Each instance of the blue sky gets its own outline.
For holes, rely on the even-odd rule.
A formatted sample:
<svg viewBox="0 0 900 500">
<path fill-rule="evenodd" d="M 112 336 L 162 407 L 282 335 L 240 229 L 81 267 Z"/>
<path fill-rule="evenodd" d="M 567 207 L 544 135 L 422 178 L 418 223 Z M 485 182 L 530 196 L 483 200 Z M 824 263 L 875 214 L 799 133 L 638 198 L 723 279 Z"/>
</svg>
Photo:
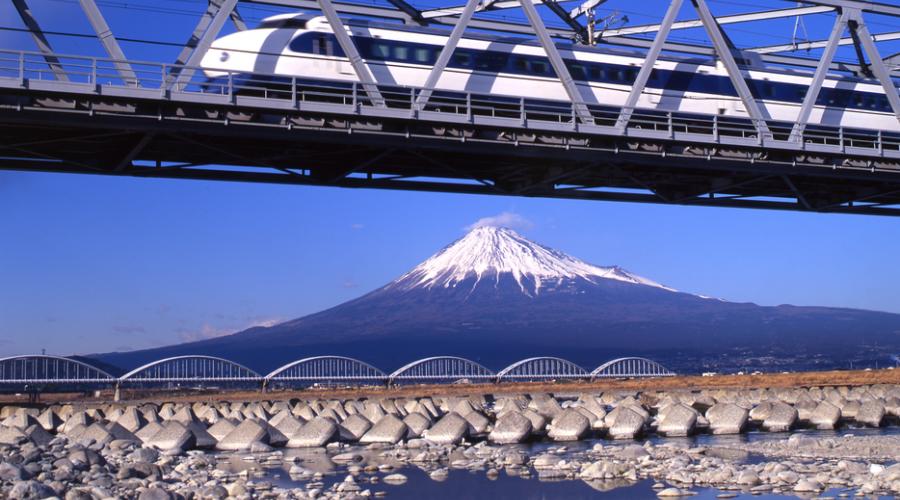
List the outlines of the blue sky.
<svg viewBox="0 0 900 500">
<path fill-rule="evenodd" d="M 294 318 L 351 299 L 390 281 L 462 234 L 465 227 L 481 218 L 509 212 L 519 217 L 518 230 L 533 239 L 598 265 L 618 265 L 678 289 L 738 301 L 855 307 L 900 312 L 900 266 L 894 265 L 900 237 L 897 220 L 891 218 L 422 193 L 5 172 L 0 176 L 0 265 L 0 356 L 41 350 L 62 354 L 149 347 L 229 333 L 250 326 Z M 110 24 L 124 36 L 181 42 L 192 29 L 199 3 L 188 1 L 136 1 L 105 7 Z M 48 19 L 46 29 L 88 32 L 73 1 L 32 0 L 36 12 Z M 173 60 L 177 49 L 126 43 L 125 52 L 134 59 Z M 61 52 L 100 53 L 93 40 L 51 39 Z M 650 2 L 657 7 L 629 15 L 634 25 L 662 17 L 661 2 Z M 32 49 L 29 39 L 9 33 L 0 36 L 0 47 Z M 0 25 L 19 26 L 8 2 L 0 5 Z M 721 14 L 748 9 L 738 3 L 711 3 Z M 774 41 L 775 27 L 770 34 L 736 33 L 766 44 Z M 250 21 L 271 13 L 249 9 L 243 13 Z M 807 25 L 813 35 L 828 28 L 827 21 Z M 172 11 L 163 13 L 136 10 L 142 4 Z M 790 39 L 790 22 L 780 37 Z"/>
</svg>

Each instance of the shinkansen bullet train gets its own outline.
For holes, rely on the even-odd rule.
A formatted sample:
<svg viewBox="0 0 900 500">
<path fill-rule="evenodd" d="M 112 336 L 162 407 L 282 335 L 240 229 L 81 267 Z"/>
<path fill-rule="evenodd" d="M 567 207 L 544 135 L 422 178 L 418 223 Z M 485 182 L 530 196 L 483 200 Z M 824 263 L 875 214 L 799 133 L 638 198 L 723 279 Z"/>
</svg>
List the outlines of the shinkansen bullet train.
<svg viewBox="0 0 900 500">
<path fill-rule="evenodd" d="M 252 79 L 265 74 L 265 78 L 324 79 L 352 82 L 358 79 L 325 18 L 290 14 L 267 18 L 257 28 L 234 33 L 215 40 L 202 62 L 207 77 L 214 81 L 227 73 Z M 489 95 L 508 102 L 510 97 L 566 102 L 568 98 L 540 44 L 526 40 L 468 34 L 461 39 L 436 86 L 438 90 Z M 731 117 L 748 116 L 722 65 L 708 59 L 660 57 L 636 107 L 653 110 L 714 114 Z M 448 31 L 351 20 L 347 27 L 360 53 L 380 84 L 422 87 L 449 35 Z M 838 126 L 900 132 L 900 125 L 879 82 L 850 77 L 828 76 L 809 120 L 810 125 Z M 560 52 L 585 101 L 606 107 L 623 105 L 644 59 L 641 53 L 580 46 L 559 45 Z M 744 67 L 751 90 L 773 120 L 796 122 L 805 93 L 812 81 L 812 73 L 765 67 L 757 62 Z"/>
</svg>

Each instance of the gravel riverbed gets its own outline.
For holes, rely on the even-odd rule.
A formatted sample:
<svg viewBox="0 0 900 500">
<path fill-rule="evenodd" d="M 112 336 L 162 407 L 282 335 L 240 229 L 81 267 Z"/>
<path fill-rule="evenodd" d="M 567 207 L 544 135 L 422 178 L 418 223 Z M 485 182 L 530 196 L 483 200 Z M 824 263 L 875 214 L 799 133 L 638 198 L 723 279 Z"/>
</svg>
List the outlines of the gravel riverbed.
<svg viewBox="0 0 900 500">
<path fill-rule="evenodd" d="M 404 497 L 404 492 L 451 497 L 454 481 L 475 477 L 501 484 L 559 484 L 550 496 L 570 496 L 564 485 L 578 485 L 592 492 L 630 492 L 631 497 L 785 495 L 806 497 L 900 495 L 900 432 L 895 432 L 900 390 L 896 385 L 785 390 L 584 394 L 537 394 L 496 397 L 435 397 L 370 400 L 314 400 L 249 402 L 70 405 L 0 408 L 0 497 L 15 499 L 167 499 Z"/>
</svg>

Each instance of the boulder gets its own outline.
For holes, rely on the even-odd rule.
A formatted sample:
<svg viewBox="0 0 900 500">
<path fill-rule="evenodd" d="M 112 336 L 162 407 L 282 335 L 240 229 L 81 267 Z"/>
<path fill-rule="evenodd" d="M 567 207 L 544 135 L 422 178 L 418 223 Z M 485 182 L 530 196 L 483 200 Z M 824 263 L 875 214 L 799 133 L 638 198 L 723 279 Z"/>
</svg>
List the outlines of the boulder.
<svg viewBox="0 0 900 500">
<path fill-rule="evenodd" d="M 748 411 L 745 409 L 732 403 L 717 403 L 708 409 L 706 413 L 706 418 L 709 422 L 709 426 L 711 434 L 738 434 L 742 432 L 748 419 Z"/>
<path fill-rule="evenodd" d="M 455 412 L 450 412 L 437 421 L 431 428 L 423 432 L 424 437 L 429 440 L 439 444 L 454 444 L 459 442 L 467 433 L 469 428 L 469 424 L 467 420 Z"/>
<path fill-rule="evenodd" d="M 566 409 L 552 421 L 548 436 L 556 441 L 571 441 L 580 439 L 586 433 L 590 427 L 591 423 L 582 413 L 572 409 Z"/>
<path fill-rule="evenodd" d="M 8 498 L 12 500 L 36 500 L 55 497 L 56 493 L 48 486 L 40 482 L 33 480 L 15 482 L 12 487 L 8 492 Z"/>
<path fill-rule="evenodd" d="M 400 441 L 409 431 L 408 425 L 394 415 L 385 415 L 359 439 L 360 444 L 379 443 L 383 443 L 394 444 Z M 407 417 L 419 413 L 410 413 Z"/>
<path fill-rule="evenodd" d="M 289 437 L 287 447 L 319 447 L 323 446 L 327 443 L 337 434 L 338 430 L 337 426 L 331 419 L 320 417 L 315 417 L 307 423 L 293 435 Z"/>
<path fill-rule="evenodd" d="M 492 442 L 503 444 L 509 444 L 522 442 L 532 431 L 532 425 L 531 421 L 519 411 L 507 411 L 497 419 L 496 425 L 487 438 Z"/>
</svg>

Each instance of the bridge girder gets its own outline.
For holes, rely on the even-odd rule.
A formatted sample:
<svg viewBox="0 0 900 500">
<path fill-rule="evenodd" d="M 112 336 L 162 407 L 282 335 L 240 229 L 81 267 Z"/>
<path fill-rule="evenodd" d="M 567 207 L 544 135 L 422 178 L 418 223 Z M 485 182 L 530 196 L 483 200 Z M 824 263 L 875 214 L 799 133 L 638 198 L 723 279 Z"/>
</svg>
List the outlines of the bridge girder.
<svg viewBox="0 0 900 500">
<path fill-rule="evenodd" d="M 638 73 L 637 81 L 614 124 L 620 138 L 603 140 L 604 156 L 588 158 L 579 151 L 579 124 L 593 121 L 550 38 L 584 41 L 582 18 L 604 0 L 590 0 L 567 12 L 554 0 L 472 0 L 463 5 L 421 10 L 405 0 L 390 0 L 390 5 L 356 3 L 346 0 L 210 0 L 176 63 L 198 63 L 229 18 L 239 30 L 247 28 L 237 10 L 244 3 L 321 11 L 328 18 L 371 103 L 380 104 L 379 84 L 357 52 L 341 16 L 360 16 L 393 19 L 420 25 L 454 26 L 453 41 L 472 29 L 534 36 L 542 43 L 572 101 L 572 130 L 535 141 L 560 139 L 566 154 L 513 151 L 487 156 L 482 163 L 455 157 L 454 153 L 480 147 L 466 144 L 476 120 L 471 115 L 450 133 L 461 141 L 448 148 L 448 137 L 424 137 L 420 148 L 389 139 L 382 148 L 374 138 L 346 141 L 357 130 L 351 125 L 344 127 L 344 140 L 302 140 L 296 145 L 306 158 L 322 158 L 304 165 L 285 155 L 260 154 L 260 149 L 245 143 L 236 146 L 231 135 L 213 127 L 237 123 L 228 116 L 261 111 L 239 106 L 241 100 L 230 94 L 225 102 L 211 100 L 174 104 L 167 100 L 169 92 L 190 83 L 195 64 L 164 66 L 162 73 L 168 76 L 162 102 L 156 103 L 157 125 L 108 116 L 95 120 L 98 106 L 137 107 L 131 102 L 116 103 L 116 93 L 92 99 L 61 98 L 73 102 L 76 114 L 83 105 L 96 123 L 69 126 L 64 118 L 56 131 L 25 113 L 5 113 L 9 121 L 0 125 L 10 132 L 0 147 L 20 156 L 0 159 L 0 168 L 194 179 L 213 179 L 571 198 L 879 214 L 897 214 L 898 187 L 892 173 L 878 172 L 878 161 L 806 152 L 804 128 L 820 85 L 813 85 L 797 122 L 788 137 L 801 151 L 761 166 L 752 156 L 749 170 L 721 158 L 690 162 L 690 168 L 666 172 L 654 167 L 654 159 L 671 157 L 683 147 L 665 138 L 644 142 L 633 141 L 633 104 L 642 93 L 653 64 L 661 52 L 680 52 L 721 58 L 759 130 L 760 146 L 775 132 L 769 130 L 765 111 L 750 94 L 741 68 L 734 61 L 746 52 L 757 52 L 762 61 L 816 69 L 817 82 L 828 70 L 872 74 L 880 81 L 900 121 L 900 97 L 890 75 L 900 75 L 891 58 L 882 56 L 877 45 L 898 36 L 895 32 L 869 33 L 864 15 L 900 16 L 900 7 L 862 0 L 808 0 L 804 6 L 715 17 L 702 0 L 693 0 L 699 15 L 698 19 L 676 20 L 682 0 L 673 0 L 664 23 L 608 29 L 598 35 L 599 43 L 647 48 L 650 54 Z M 725 25 L 758 22 L 786 17 L 817 15 L 834 11 L 836 35 L 803 48 L 823 46 L 827 56 L 817 59 L 784 54 L 786 47 L 752 47 L 736 51 L 724 31 Z M 126 86 L 138 78 L 94 0 L 78 0 L 110 58 L 108 63 Z M 47 67 L 60 82 L 70 78 L 23 0 L 14 0 L 18 11 L 38 44 Z M 670 30 L 706 28 L 714 46 L 674 43 L 666 39 Z M 854 42 L 863 56 L 857 65 L 832 61 L 835 47 Z M 83 151 L 95 143 L 82 141 L 76 129 L 91 129 L 114 138 L 104 150 Z M 529 22 L 479 18 L 481 12 L 513 8 L 523 9 Z M 17 138 L 15 126 L 34 126 L 49 138 L 40 144 Z M 529 131 L 494 128 L 489 133 L 512 138 L 517 149 L 528 139 Z M 545 6 L 565 23 L 565 28 L 546 27 L 534 7 Z M 448 43 L 427 81 L 437 82 L 456 43 Z M 412 96 L 417 106 L 408 111 L 415 117 L 429 108 L 430 87 Z M 48 100 L 23 79 L 28 88 L 13 98 L 17 110 L 29 109 L 28 93 Z M 302 117 L 275 113 L 277 136 Z M 400 130 L 408 140 L 421 124 L 398 125 L 396 121 L 387 125 Z M 167 147 L 189 143 L 195 150 L 175 158 Z M 228 172 L 210 164 L 256 168 L 252 171 Z M 835 167 L 840 176 L 809 167 L 816 164 Z M 284 146 L 283 139 L 269 136 L 265 146 Z M 184 115 L 226 117 L 221 120 L 194 120 Z M 330 152 L 336 145 L 350 143 L 350 151 Z M 410 182 L 423 176 L 445 179 Z M 840 36 L 847 28 L 854 33 L 850 38 Z M 724 178 L 727 190 L 715 183 Z M 293 100 L 292 110 L 304 105 Z M 853 176 L 855 183 L 840 183 Z M 641 36 L 656 33 L 654 40 Z M 147 168 L 148 160 L 159 167 Z"/>
</svg>

